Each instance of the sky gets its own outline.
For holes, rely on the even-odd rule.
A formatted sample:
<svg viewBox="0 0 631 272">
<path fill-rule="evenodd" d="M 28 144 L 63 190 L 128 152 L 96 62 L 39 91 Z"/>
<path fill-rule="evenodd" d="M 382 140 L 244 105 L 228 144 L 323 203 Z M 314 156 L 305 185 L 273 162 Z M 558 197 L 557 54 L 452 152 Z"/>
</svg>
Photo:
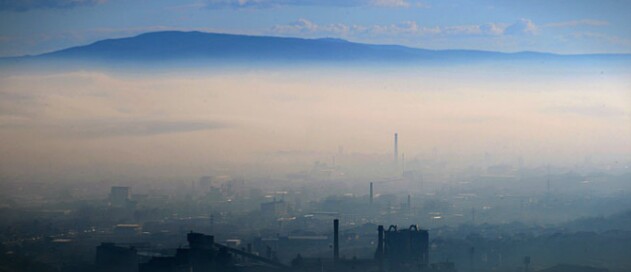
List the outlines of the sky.
<svg viewBox="0 0 631 272">
<path fill-rule="evenodd" d="M 509 52 L 520 51 L 538 51 L 568 54 L 601 53 L 631 53 L 631 1 L 621 0 L 424 0 L 200 0 L 195 1 L 147 0 L 0 0 L 0 56 L 16 56 L 43 53 L 109 38 L 125 37 L 151 31 L 172 30 L 198 31 L 311 38 L 332 37 L 367 43 L 396 44 L 433 49 L 477 49 Z"/>
<path fill-rule="evenodd" d="M 208 167 L 222 163 L 270 166 L 280 157 L 304 171 L 314 163 L 308 155 L 299 162 L 281 154 L 318 154 L 326 160 L 342 146 L 348 153 L 391 155 L 393 132 L 399 132 L 400 149 L 409 158 L 444 159 L 463 167 L 480 162 L 490 153 L 498 159 L 492 163 L 514 163 L 521 157 L 530 167 L 550 164 L 571 167 L 590 161 L 612 168 L 631 167 L 631 83 L 628 63 L 606 62 L 581 63 L 488 63 L 436 66 L 354 66 L 256 67 L 196 69 L 176 66 L 159 69 L 101 69 L 97 67 L 22 67 L 0 66 L 0 166 L 0 179 L 28 179 L 34 177 L 108 177 L 116 174 L 170 176 L 207 174 Z M 38 54 L 109 38 L 126 37 L 150 31 L 175 30 L 314 38 L 331 37 L 366 43 L 395 44 L 434 49 L 477 49 L 509 52 L 536 51 L 563 53 L 631 53 L 631 1 L 501 0 L 454 1 L 412 0 L 218 0 L 196 1 L 144 0 L 0 0 L 0 56 Z"/>
</svg>

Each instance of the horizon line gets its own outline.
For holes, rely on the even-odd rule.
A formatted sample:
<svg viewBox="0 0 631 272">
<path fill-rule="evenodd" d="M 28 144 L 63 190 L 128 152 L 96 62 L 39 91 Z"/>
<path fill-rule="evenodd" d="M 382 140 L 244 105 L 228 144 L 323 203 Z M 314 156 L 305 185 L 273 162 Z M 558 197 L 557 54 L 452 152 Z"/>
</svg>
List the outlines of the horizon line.
<svg viewBox="0 0 631 272">
<path fill-rule="evenodd" d="M 397 46 L 405 48 L 438 52 L 443 51 L 461 51 L 482 52 L 506 54 L 508 55 L 529 53 L 542 54 L 561 56 L 631 56 L 631 52 L 587 53 L 559 53 L 543 51 L 524 50 L 518 51 L 503 51 L 483 49 L 452 48 L 436 49 L 425 48 L 393 43 L 372 43 L 360 42 L 342 38 L 328 36 L 320 37 L 309 37 L 287 36 L 274 35 L 252 34 L 245 34 L 222 32 L 211 32 L 200 30 L 189 30 L 174 29 L 170 30 L 161 30 L 144 32 L 123 37 L 109 38 L 103 38 L 87 43 L 75 45 L 38 53 L 18 55 L 8 55 L 4 56 L 0 55 L 0 59 L 7 59 L 22 58 L 37 57 L 65 50 L 93 45 L 99 42 L 134 38 L 144 35 L 151 34 L 172 32 L 177 33 L 197 33 L 213 35 L 241 36 L 246 37 L 274 38 L 283 39 L 290 39 L 309 40 L 313 41 L 330 39 L 356 44 L 365 45 L 388 46 Z"/>
</svg>

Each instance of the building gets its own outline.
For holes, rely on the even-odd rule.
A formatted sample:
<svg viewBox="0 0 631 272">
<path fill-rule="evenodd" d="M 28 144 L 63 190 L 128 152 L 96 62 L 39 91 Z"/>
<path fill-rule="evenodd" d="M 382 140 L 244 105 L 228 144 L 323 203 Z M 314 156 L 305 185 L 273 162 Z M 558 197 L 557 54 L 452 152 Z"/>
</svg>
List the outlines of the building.
<svg viewBox="0 0 631 272">
<path fill-rule="evenodd" d="M 398 167 L 398 133 L 395 133 L 394 136 L 394 147 L 393 158 L 393 162 L 396 168 L 397 167 Z"/>
<path fill-rule="evenodd" d="M 114 233 L 117 235 L 124 236 L 132 236 L 140 234 L 140 232 L 142 228 L 139 224 L 117 224 L 114 229 Z"/>
<path fill-rule="evenodd" d="M 123 207 L 127 206 L 129 202 L 130 192 L 130 187 L 122 186 L 111 186 L 111 191 L 109 196 L 109 200 L 110 206 L 117 207 Z"/>
<path fill-rule="evenodd" d="M 140 264 L 139 272 L 163 272 L 198 271 L 215 271 L 219 272 L 226 271 L 286 271 L 287 266 L 278 262 L 244 251 L 215 243 L 214 236 L 191 232 L 187 236 L 188 248 L 178 248 L 175 256 L 165 257 L 153 257 L 148 262 Z M 237 265 L 237 260 L 241 260 L 241 264 Z M 243 261 L 247 258 L 247 262 Z"/>
<path fill-rule="evenodd" d="M 97 271 L 105 271 L 128 272 L 134 272 L 138 271 L 138 257 L 136 249 L 133 247 L 122 247 L 112 243 L 101 243 L 101 245 L 97 246 L 96 253 L 96 258 L 95 262 Z"/>
<path fill-rule="evenodd" d="M 285 200 L 273 200 L 273 201 L 260 204 L 261 215 L 264 217 L 276 217 L 285 216 L 287 213 L 287 204 L 283 201 Z"/>
<path fill-rule="evenodd" d="M 403 229 L 399 230 L 396 225 L 392 225 L 384 232 L 383 227 L 380 226 L 379 233 L 378 249 L 376 254 L 377 258 L 381 258 L 393 270 L 399 270 L 405 268 L 424 268 L 428 267 L 429 261 L 429 235 L 427 230 L 419 229 L 417 225 L 412 225 L 407 229 Z"/>
</svg>

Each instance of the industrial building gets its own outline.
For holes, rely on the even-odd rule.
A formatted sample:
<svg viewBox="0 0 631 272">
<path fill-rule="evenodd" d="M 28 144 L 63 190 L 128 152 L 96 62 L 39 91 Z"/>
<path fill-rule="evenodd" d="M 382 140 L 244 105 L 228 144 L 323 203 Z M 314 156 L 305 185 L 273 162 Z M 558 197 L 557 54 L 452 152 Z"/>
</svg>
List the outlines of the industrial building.
<svg viewBox="0 0 631 272">
<path fill-rule="evenodd" d="M 187 234 L 188 248 L 177 248 L 175 256 L 167 256 L 153 257 L 146 262 L 137 265 L 138 260 L 135 248 L 125 248 L 106 243 L 97 248 L 97 265 L 98 269 L 122 268 L 114 271 L 135 271 L 146 272 L 163 271 L 167 272 L 184 271 L 294 271 L 299 272 L 320 271 L 372 271 L 376 272 L 399 271 L 422 271 L 431 272 L 435 271 L 456 272 L 453 263 L 446 262 L 429 264 L 429 238 L 427 230 L 423 230 L 414 225 L 404 229 L 400 229 L 395 225 L 391 225 L 386 231 L 382 225 L 377 227 L 378 242 L 374 258 L 359 259 L 355 257 L 347 258 L 340 256 L 340 221 L 336 218 L 333 222 L 333 242 L 331 246 L 332 251 L 328 258 L 318 257 L 303 257 L 299 251 L 301 247 L 297 245 L 286 249 L 294 249 L 295 258 L 288 264 L 280 263 L 275 257 L 273 250 L 269 247 L 264 251 L 258 250 L 253 252 L 253 247 L 249 243 L 247 248 L 239 249 L 215 242 L 214 236 L 191 232 Z M 327 239 L 315 239 L 314 241 L 327 241 Z M 259 242 L 253 246 L 256 250 Z M 138 270 L 133 270 L 135 264 Z"/>
</svg>

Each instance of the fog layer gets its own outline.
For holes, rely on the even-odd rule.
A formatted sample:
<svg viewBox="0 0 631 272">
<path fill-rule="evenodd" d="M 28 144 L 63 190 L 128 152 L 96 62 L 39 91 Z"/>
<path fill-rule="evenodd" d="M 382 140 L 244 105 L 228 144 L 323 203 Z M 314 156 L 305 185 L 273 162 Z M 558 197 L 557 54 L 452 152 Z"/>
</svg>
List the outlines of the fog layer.
<svg viewBox="0 0 631 272">
<path fill-rule="evenodd" d="M 569 166 L 587 161 L 619 167 L 628 167 L 631 155 L 631 82 L 628 69 L 572 68 L 556 69 L 543 66 L 507 67 L 481 65 L 477 67 L 391 68 L 348 68 L 314 67 L 307 69 L 280 68 L 268 70 L 211 70 L 133 74 L 94 70 L 34 73 L 14 71 L 0 79 L 0 171 L 4 177 L 16 178 L 77 176 L 103 178 L 117 174 L 147 176 L 203 175 L 211 167 L 242 165 L 284 170 L 298 169 L 311 165 L 314 159 L 327 160 L 335 153 L 381 154 L 391 159 L 393 133 L 399 132 L 400 152 L 411 158 L 430 158 L 444 160 L 463 167 L 489 160 L 494 163 L 521 161 L 531 165 L 559 164 Z"/>
</svg>

